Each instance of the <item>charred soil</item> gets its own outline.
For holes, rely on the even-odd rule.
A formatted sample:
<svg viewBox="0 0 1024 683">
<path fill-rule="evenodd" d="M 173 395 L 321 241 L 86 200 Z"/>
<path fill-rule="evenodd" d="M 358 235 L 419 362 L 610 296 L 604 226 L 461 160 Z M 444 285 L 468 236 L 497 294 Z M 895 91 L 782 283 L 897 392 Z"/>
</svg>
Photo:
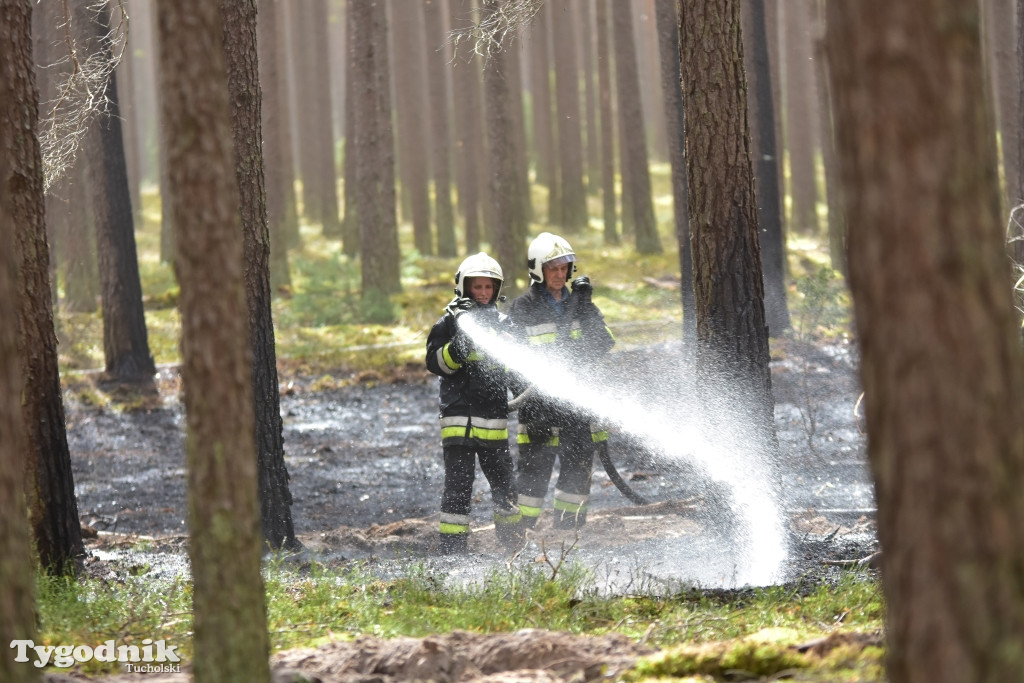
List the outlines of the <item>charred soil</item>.
<svg viewBox="0 0 1024 683">
<path fill-rule="evenodd" d="M 407 367 L 391 376 L 355 376 L 326 389 L 310 378 L 282 374 L 281 405 L 295 529 L 308 557 L 379 563 L 383 571 L 396 572 L 408 561 L 448 562 L 453 575 L 471 581 L 477 568 L 507 561 L 490 530 L 490 495 L 482 475 L 476 480 L 470 556 L 456 560 L 436 557 L 438 508 L 443 480 L 435 381 L 419 367 Z M 775 495 L 785 528 L 786 554 L 775 582 L 810 585 L 834 580 L 850 566 L 863 566 L 876 549 L 872 489 L 856 410 L 860 393 L 854 355 L 848 344 L 822 346 L 801 357 L 785 355 L 772 366 L 776 424 L 781 451 Z M 585 562 L 601 578 L 608 593 L 749 590 L 735 574 L 740 550 L 719 516 L 723 494 L 700 470 L 684 462 L 665 465 L 632 440 L 613 434 L 610 449 L 619 474 L 651 503 L 636 506 L 623 496 L 596 459 L 589 521 L 580 533 L 555 531 L 545 515 L 515 562 L 548 561 L 554 552 Z M 117 551 L 145 539 L 153 553 L 183 558 L 188 544 L 183 412 L 177 371 L 164 368 L 151 394 L 114 397 L 112 387 L 95 386 L 113 399 L 101 406 L 82 400 L 82 387 L 70 382 L 66 392 L 68 432 L 80 516 L 87 536 L 86 572 L 101 577 L 131 570 L 131 558 L 118 558 Z M 415 679 L 512 681 L 587 680 L 600 676 L 601 665 L 624 667 L 649 649 L 622 637 L 588 638 L 523 630 L 517 633 L 485 635 L 458 632 L 425 638 L 384 641 L 366 637 L 313 650 L 278 653 L 274 667 L 282 681 L 296 671 L 325 680 L 382 681 Z M 649 365 L 676 352 L 671 346 L 620 351 Z M 146 681 L 166 680 L 150 673 Z"/>
</svg>

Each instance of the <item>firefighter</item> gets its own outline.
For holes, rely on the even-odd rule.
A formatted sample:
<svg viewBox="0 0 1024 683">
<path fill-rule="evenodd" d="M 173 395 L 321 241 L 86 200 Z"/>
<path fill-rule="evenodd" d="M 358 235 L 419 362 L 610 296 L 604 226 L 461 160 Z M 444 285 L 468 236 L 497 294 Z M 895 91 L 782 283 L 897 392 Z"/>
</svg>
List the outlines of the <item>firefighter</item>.
<svg viewBox="0 0 1024 683">
<path fill-rule="evenodd" d="M 607 440 L 608 434 L 584 413 L 563 400 L 531 390 L 520 405 L 517 439 L 519 450 L 517 481 L 518 500 L 525 527 L 534 528 L 542 510 L 555 460 L 559 460 L 559 474 L 553 494 L 554 528 L 578 528 L 586 522 L 586 502 L 590 491 L 593 457 L 596 445 Z M 583 276 L 572 279 L 572 290 L 565 285 L 576 269 L 576 256 L 568 241 L 545 231 L 529 244 L 527 262 L 531 287 L 511 303 L 508 313 L 515 329 L 527 344 L 545 354 L 544 362 L 557 362 L 572 370 L 585 371 L 613 347 L 614 339 L 600 311 L 592 301 L 592 287 L 588 277 Z M 523 380 L 514 379 L 512 389 L 518 394 L 527 389 Z"/>
<path fill-rule="evenodd" d="M 514 466 L 509 446 L 507 423 L 508 409 L 508 376 L 504 366 L 478 349 L 464 327 L 470 326 L 476 334 L 499 334 L 508 329 L 508 319 L 496 309 L 504 276 L 498 262 L 482 252 L 465 258 L 455 276 L 455 297 L 429 333 L 426 345 L 426 362 L 428 369 L 439 377 L 441 435 L 445 472 L 440 519 L 440 553 L 461 554 L 467 552 L 470 529 L 471 500 L 477 459 L 491 489 L 495 529 L 500 543 L 511 553 L 522 544 L 523 533 L 514 484 Z M 466 325 L 470 318 L 475 325 Z"/>
</svg>

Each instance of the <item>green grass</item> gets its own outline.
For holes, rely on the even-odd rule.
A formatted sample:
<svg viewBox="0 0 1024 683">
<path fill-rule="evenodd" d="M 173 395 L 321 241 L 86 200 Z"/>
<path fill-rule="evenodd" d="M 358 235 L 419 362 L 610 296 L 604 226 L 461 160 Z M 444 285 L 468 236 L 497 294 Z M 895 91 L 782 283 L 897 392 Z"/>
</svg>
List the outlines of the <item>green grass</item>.
<svg viewBox="0 0 1024 683">
<path fill-rule="evenodd" d="M 273 651 L 317 645 L 367 634 L 384 638 L 441 634 L 456 630 L 491 633 L 533 628 L 587 635 L 618 633 L 663 651 L 638 667 L 637 676 L 719 675 L 740 665 L 765 676 L 798 666 L 805 681 L 881 680 L 881 653 L 877 648 L 849 647 L 823 658 L 797 652 L 792 646 L 828 635 L 870 634 L 881 632 L 883 607 L 878 583 L 864 574 L 849 573 L 835 585 L 793 585 L 734 592 L 705 592 L 691 588 L 672 595 L 645 594 L 608 598 L 596 591 L 594 577 L 576 564 L 562 565 L 557 572 L 545 565 L 493 568 L 480 582 L 452 587 L 442 572 L 415 564 L 402 578 L 382 580 L 361 564 L 330 566 L 318 563 L 297 567 L 287 562 L 271 560 L 264 569 L 269 634 Z M 146 578 L 144 567 L 139 574 L 118 580 L 39 578 L 40 643 L 47 644 L 98 644 L 112 638 L 119 644 L 140 643 L 143 638 L 164 639 L 186 660 L 191 657 L 191 589 L 188 583 Z M 83 670 L 95 674 L 115 665 L 92 662 Z"/>
</svg>

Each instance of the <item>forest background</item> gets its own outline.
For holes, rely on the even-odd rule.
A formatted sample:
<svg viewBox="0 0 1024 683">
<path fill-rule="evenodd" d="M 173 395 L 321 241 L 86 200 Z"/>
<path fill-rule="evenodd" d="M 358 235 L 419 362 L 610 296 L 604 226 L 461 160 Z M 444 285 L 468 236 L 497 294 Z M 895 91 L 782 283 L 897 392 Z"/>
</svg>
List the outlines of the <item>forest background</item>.
<svg viewBox="0 0 1024 683">
<path fill-rule="evenodd" d="M 273 369 L 293 365 L 314 374 L 385 355 L 360 353 L 362 345 L 392 342 L 416 359 L 415 342 L 436 316 L 455 265 L 463 255 L 487 245 L 513 276 L 520 276 L 527 237 L 546 227 L 567 236 L 577 247 L 592 279 L 607 286 L 601 305 L 611 321 L 663 320 L 682 294 L 682 331 L 697 316 L 687 316 L 687 253 L 674 251 L 681 233 L 681 141 L 671 94 L 680 46 L 666 42 L 661 26 L 678 35 L 676 19 L 661 11 L 672 3 L 523 3 L 535 25 L 519 39 L 492 53 L 471 30 L 461 44 L 450 31 L 469 16 L 466 6 L 453 2 L 388 3 L 389 14 L 362 15 L 360 3 L 260 3 L 262 112 L 269 288 L 277 337 Z M 40 83 L 43 151 L 46 161 L 47 221 L 62 371 L 102 366 L 107 380 L 136 380 L 151 374 L 156 362 L 177 362 L 181 322 L 175 307 L 186 295 L 172 279 L 174 220 L 182 221 L 189 198 L 179 198 L 178 214 L 169 213 L 174 184 L 164 159 L 174 159 L 174 137 L 158 132 L 157 113 L 171 93 L 157 88 L 156 14 L 146 2 L 128 3 L 132 29 L 113 85 L 102 67 L 123 49 L 118 11 L 61 22 L 51 2 L 34 11 Z M 747 14 L 745 36 L 763 36 L 765 49 L 745 49 L 751 96 L 752 156 L 758 180 L 761 251 L 779 257 L 764 269 L 764 307 L 774 337 L 790 327 L 788 297 L 800 297 L 797 282 L 807 271 L 836 281 L 845 270 L 843 211 L 838 209 L 832 106 L 822 56 L 822 4 L 750 3 L 768 10 L 761 16 Z M 985 73 L 999 111 L 1004 217 L 1020 181 L 1014 102 L 1019 86 L 1012 58 L 1012 21 L 989 21 Z M 71 126 L 72 131 L 94 130 L 63 151 L 48 148 L 46 111 L 56 112 L 51 129 L 68 120 L 58 105 L 75 110 L 78 91 L 62 91 L 62 67 L 87 80 L 83 93 L 107 92 L 106 126 Z M 358 157 L 382 141 L 376 131 L 362 148 L 357 121 L 367 122 L 383 111 L 394 118 L 395 196 L 350 197 L 369 168 L 386 174 L 389 155 Z M 388 73 L 387 86 L 373 91 L 395 106 L 360 113 L 357 87 L 367 87 L 366 73 Z M 390 210 L 373 231 L 356 233 L 351 206 Z M 69 39 L 102 54 L 96 71 L 59 53 Z M 463 68 L 467 45 L 488 52 L 490 71 L 478 54 L 476 68 Z M 982 5 L 996 19 L 1014 14 L 1010 7 L 993 2 Z M 360 72 L 360 55 L 377 60 Z M 679 290 L 665 288 L 681 273 Z M 59 134 L 50 143 L 75 138 Z M 358 52 L 369 43 L 375 54 Z"/>
</svg>

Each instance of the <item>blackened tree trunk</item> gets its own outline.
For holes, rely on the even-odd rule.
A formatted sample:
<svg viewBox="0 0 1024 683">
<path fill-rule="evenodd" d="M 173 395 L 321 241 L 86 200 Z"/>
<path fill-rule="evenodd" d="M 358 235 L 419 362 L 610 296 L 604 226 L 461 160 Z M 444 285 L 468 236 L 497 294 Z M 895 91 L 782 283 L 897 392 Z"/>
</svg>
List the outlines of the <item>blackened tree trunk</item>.
<svg viewBox="0 0 1024 683">
<path fill-rule="evenodd" d="M 15 227 L 14 250 L 20 270 L 17 295 L 19 342 L 23 388 L 20 399 L 25 435 L 25 495 L 32 535 L 42 568 L 58 574 L 75 569 L 73 560 L 84 553 L 66 433 L 49 283 L 49 256 L 44 223 L 43 169 L 38 137 L 38 98 L 33 71 L 30 5 L 14 0 L 0 2 L 0 26 L 4 58 L 0 63 L 6 86 L 0 98 L 0 156 L 8 160 L 0 184 L 9 222 Z"/>
<path fill-rule="evenodd" d="M 449 116 L 446 77 L 447 67 L 444 52 L 441 48 L 444 43 L 443 11 L 440 0 L 427 0 L 423 3 L 424 55 L 428 78 L 427 97 L 430 114 L 430 138 L 432 145 L 430 162 L 434 184 L 437 255 L 444 257 L 454 257 L 457 252 L 454 228 L 454 215 L 451 192 Z"/>
<path fill-rule="evenodd" d="M 696 336 L 696 315 L 693 282 L 693 264 L 690 243 L 689 218 L 687 208 L 687 187 L 686 164 L 684 156 L 685 124 L 680 77 L 679 44 L 679 19 L 675 3 L 655 2 L 657 29 L 661 70 L 661 82 L 664 99 L 665 117 L 668 127 L 666 131 L 671 169 L 674 217 L 681 272 L 681 293 L 683 316 L 683 340 L 686 353 L 692 351 Z"/>
<path fill-rule="evenodd" d="M 684 109 L 686 113 L 686 156 L 697 322 L 696 372 L 700 392 L 737 391 L 737 398 L 752 406 L 748 424 L 730 426 L 735 430 L 750 430 L 750 440 L 771 455 L 777 454 L 767 326 L 765 321 L 763 287 L 753 172 L 749 150 L 749 137 L 741 39 L 739 5 L 738 0 L 682 0 L 680 43 Z"/>
<path fill-rule="evenodd" d="M 301 547 L 294 535 L 288 472 L 284 461 L 283 426 L 281 419 L 270 281 L 270 236 L 267 221 L 262 153 L 261 96 L 258 70 L 256 1 L 221 0 L 220 7 L 223 29 L 234 144 L 234 165 L 239 194 L 245 265 L 244 271 L 252 364 L 252 390 L 255 416 L 254 439 L 256 448 L 261 516 L 264 542 L 272 549 Z"/>
<path fill-rule="evenodd" d="M 631 184 L 628 191 L 633 213 L 633 221 L 637 251 L 642 254 L 661 253 L 662 249 L 654 215 L 644 119 L 642 109 L 630 2 L 612 2 L 612 8 L 616 74 L 621 125 L 620 138 L 624 140 L 620 153 L 623 170 L 623 182 Z"/>
<path fill-rule="evenodd" d="M 400 290 L 398 238 L 395 210 L 394 139 L 391 125 L 390 78 L 387 49 L 388 41 L 387 14 L 383 3 L 351 2 L 348 7 L 353 24 L 352 41 L 353 61 L 352 84 L 355 97 L 355 152 L 358 159 L 356 181 L 357 186 L 356 203 L 360 227 L 363 306 L 366 313 L 383 319 L 391 315 L 387 295 Z"/>
<path fill-rule="evenodd" d="M 521 248 L 516 240 L 522 220 L 519 198 L 518 176 L 513 148 L 514 142 L 514 131 L 511 121 L 512 98 L 510 94 L 510 84 L 507 78 L 507 60 L 517 58 L 506 43 L 500 49 L 489 56 L 484 71 L 484 84 L 487 132 L 491 176 L 490 180 L 494 219 L 492 238 L 492 248 L 499 263 L 508 264 L 526 263 L 520 257 Z M 485 0 L 482 6 L 485 12 L 498 12 L 506 0 Z M 508 277 L 503 289 L 513 285 L 507 295 L 516 294 L 513 277 Z"/>
<path fill-rule="evenodd" d="M 751 0 L 742 7 L 743 33 L 746 47 L 747 82 L 751 96 L 748 101 L 752 156 L 754 165 L 755 183 L 765 295 L 766 316 L 770 334 L 775 337 L 790 327 L 786 288 L 786 251 L 782 220 L 781 186 L 778 174 L 777 149 L 775 135 L 775 114 L 772 92 L 773 75 L 769 58 L 765 9 L 765 0 Z"/>
<path fill-rule="evenodd" d="M 617 227 L 615 183 L 615 158 L 614 151 L 615 129 L 614 123 L 615 119 L 612 108 L 611 53 L 609 42 L 608 0 L 597 0 L 595 15 L 597 39 L 597 61 L 601 131 L 601 176 L 603 219 L 604 225 L 603 234 L 605 243 L 610 245 L 619 244 L 620 240 Z"/>
<path fill-rule="evenodd" d="M 35 639 L 36 627 L 35 594 L 35 576 L 28 525 L 26 521 L 24 487 L 26 442 L 21 401 L 23 387 L 18 325 L 12 324 L 0 325 L 0 605 L 0 642 L 8 646 L 14 640 Z M 9 107 L 17 106 L 31 71 L 31 4 L 17 0 L 0 0 L 0 150 L 0 244 L 11 245 L 17 241 L 15 217 L 24 212 L 25 192 L 10 191 L 16 187 L 8 159 L 13 149 L 7 146 L 22 132 L 10 128 L 17 120 L 10 116 Z M 19 317 L 18 250 L 6 248 L 0 251 L 0 320 L 13 321 Z M 0 658 L 0 679 L 14 683 L 24 683 L 39 680 L 39 671 L 35 667 L 14 661 L 14 652 L 7 646 Z"/>
<path fill-rule="evenodd" d="M 195 681 L 269 681 L 269 647 L 260 559 L 260 523 L 253 435 L 252 370 L 250 366 L 238 187 L 234 169 L 231 117 L 219 6 L 200 0 L 180 0 L 158 4 L 163 122 L 167 132 L 171 211 L 178 231 L 176 259 L 182 327 L 182 378 L 187 427 L 186 448 L 194 629 L 193 673 Z"/>
<path fill-rule="evenodd" d="M 556 109 L 558 116 L 557 137 L 559 156 L 561 200 L 561 225 L 568 234 L 575 234 L 583 230 L 587 222 L 586 197 L 583 175 L 583 162 L 578 63 L 576 56 L 576 38 L 574 34 L 573 9 L 573 0 L 551 0 L 552 31 L 554 46 Z"/>
<path fill-rule="evenodd" d="M 828 51 L 834 90 L 837 139 L 849 225 L 850 279 L 861 351 L 870 462 L 875 481 L 883 590 L 886 604 L 886 672 L 891 683 L 1016 682 L 1024 679 L 1024 582 L 1024 489 L 1024 359 L 1012 304 L 999 203 L 998 167 L 990 105 L 984 94 L 985 71 L 975 0 L 909 3 L 866 0 L 858 3 L 828 3 Z M 882 102 L 900 102 L 898 107 L 879 107 Z"/>
<path fill-rule="evenodd" d="M 287 104 L 280 96 L 282 91 L 280 62 L 278 58 L 280 51 L 279 41 L 282 37 L 275 0 L 259 0 L 257 18 L 258 64 L 261 93 L 261 128 L 263 135 L 262 153 L 266 191 L 266 206 L 269 243 L 270 284 L 272 294 L 291 285 L 286 235 L 288 222 L 297 220 L 293 185 L 289 166 L 284 166 L 285 146 L 290 144 L 287 126 Z"/>
<path fill-rule="evenodd" d="M 117 381 L 151 381 L 157 369 L 149 350 L 134 230 L 134 214 L 132 210 L 123 142 L 116 71 L 106 83 L 107 108 L 98 114 L 89 137 L 90 180 L 101 291 L 104 340 L 105 372 L 108 378 Z M 79 24 L 89 35 L 91 44 L 105 60 L 113 60 L 109 35 L 110 8 L 104 4 L 95 17 L 81 4 Z"/>
<path fill-rule="evenodd" d="M 481 68 L 479 59 L 470 52 L 468 56 L 459 57 L 453 68 L 452 77 L 453 108 L 455 125 L 455 164 L 458 187 L 458 205 L 465 221 L 465 253 L 472 254 L 480 250 L 481 230 L 480 226 L 482 203 L 480 179 L 487 177 L 485 169 L 481 169 L 477 161 L 484 158 L 480 72 Z M 469 0 L 450 0 L 451 25 L 453 29 L 466 24 L 469 18 Z"/>
</svg>

